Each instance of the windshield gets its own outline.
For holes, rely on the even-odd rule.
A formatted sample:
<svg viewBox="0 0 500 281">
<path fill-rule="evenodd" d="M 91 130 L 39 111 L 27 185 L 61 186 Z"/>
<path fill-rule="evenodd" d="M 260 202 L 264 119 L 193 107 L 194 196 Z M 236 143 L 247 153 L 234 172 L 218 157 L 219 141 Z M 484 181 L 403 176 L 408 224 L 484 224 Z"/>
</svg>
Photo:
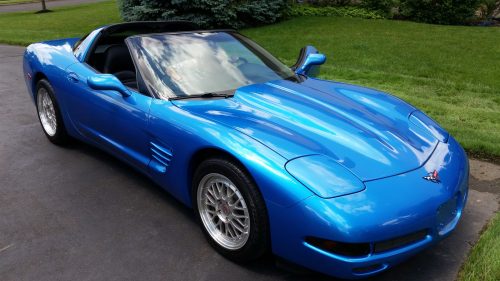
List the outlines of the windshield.
<svg viewBox="0 0 500 281">
<path fill-rule="evenodd" d="M 199 95 L 209 93 L 221 93 L 233 90 L 246 85 L 265 82 L 293 77 L 294 73 L 265 50 L 247 38 L 239 34 L 231 32 L 218 32 L 185 33 L 175 34 L 157 34 L 128 37 L 127 41 L 137 65 L 140 70 L 145 83 L 149 90 L 154 92 L 159 97 L 165 99 L 176 97 Z"/>
</svg>

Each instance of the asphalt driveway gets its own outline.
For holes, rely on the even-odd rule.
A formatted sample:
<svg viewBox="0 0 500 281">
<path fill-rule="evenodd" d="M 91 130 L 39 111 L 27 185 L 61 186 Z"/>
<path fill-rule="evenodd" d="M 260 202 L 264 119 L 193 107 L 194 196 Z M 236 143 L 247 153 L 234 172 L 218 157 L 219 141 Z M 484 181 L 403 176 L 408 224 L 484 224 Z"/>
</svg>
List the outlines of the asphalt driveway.
<svg viewBox="0 0 500 281">
<path fill-rule="evenodd" d="M 206 242 L 194 220 L 191 210 L 183 206 L 146 178 L 110 156 L 85 144 L 77 143 L 67 148 L 61 148 L 50 144 L 43 134 L 22 78 L 21 65 L 23 47 L 0 46 L 0 280 L 227 280 L 316 280 L 329 278 L 313 273 L 298 274 L 276 267 L 273 257 L 245 266 L 235 264 L 219 256 Z M 495 172 L 498 166 L 482 171 L 480 165 L 489 165 L 475 160 L 472 164 L 479 179 L 472 178 L 472 189 L 468 204 L 457 230 L 448 239 L 372 280 L 453 280 L 472 243 L 477 240 L 479 232 L 498 207 L 499 176 Z"/>
</svg>

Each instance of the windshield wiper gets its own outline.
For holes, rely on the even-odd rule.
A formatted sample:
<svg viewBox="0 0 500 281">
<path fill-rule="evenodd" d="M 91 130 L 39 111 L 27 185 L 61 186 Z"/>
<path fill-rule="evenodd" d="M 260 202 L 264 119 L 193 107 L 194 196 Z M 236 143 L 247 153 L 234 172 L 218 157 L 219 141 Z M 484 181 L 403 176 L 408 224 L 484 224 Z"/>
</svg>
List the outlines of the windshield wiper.
<svg viewBox="0 0 500 281">
<path fill-rule="evenodd" d="M 182 100 L 186 99 L 203 98 L 229 98 L 234 96 L 234 94 L 221 93 L 217 93 L 210 92 L 206 93 L 200 94 L 181 96 L 173 97 L 169 98 L 169 100 Z"/>
<path fill-rule="evenodd" d="M 292 82 L 300 83 L 304 81 L 305 79 L 306 81 L 306 77 L 299 74 L 295 74 L 293 75 L 288 77 L 283 80 L 293 81 Z"/>
</svg>

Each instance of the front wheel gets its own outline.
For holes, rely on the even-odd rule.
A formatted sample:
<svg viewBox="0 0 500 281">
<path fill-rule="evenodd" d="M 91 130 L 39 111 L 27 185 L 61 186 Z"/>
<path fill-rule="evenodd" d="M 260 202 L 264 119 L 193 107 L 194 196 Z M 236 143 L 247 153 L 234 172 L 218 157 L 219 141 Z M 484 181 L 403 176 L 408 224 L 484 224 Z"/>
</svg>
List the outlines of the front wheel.
<svg viewBox="0 0 500 281">
<path fill-rule="evenodd" d="M 266 209 L 262 196 L 250 177 L 240 166 L 229 160 L 223 159 L 210 159 L 203 162 L 195 172 L 193 183 L 193 204 L 195 208 L 195 213 L 210 244 L 222 255 L 234 261 L 241 262 L 257 259 L 266 253 L 269 247 L 268 226 L 268 221 Z"/>
</svg>

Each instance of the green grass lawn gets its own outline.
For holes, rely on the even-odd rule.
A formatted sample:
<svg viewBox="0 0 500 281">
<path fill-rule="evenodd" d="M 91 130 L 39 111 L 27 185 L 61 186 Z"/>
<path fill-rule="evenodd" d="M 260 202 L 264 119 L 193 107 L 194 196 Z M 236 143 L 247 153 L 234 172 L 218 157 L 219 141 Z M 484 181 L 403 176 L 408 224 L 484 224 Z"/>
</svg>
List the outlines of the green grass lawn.
<svg viewBox="0 0 500 281">
<path fill-rule="evenodd" d="M 32 11 L 30 12 L 0 13 L 0 42 L 9 44 L 24 45 L 43 40 L 68 37 L 78 37 L 84 35 L 93 29 L 102 25 L 121 21 L 115 1 L 107 1 L 105 2 L 56 8 L 51 8 L 54 12 L 48 13 L 36 14 Z"/>
<path fill-rule="evenodd" d="M 496 281 L 500 280 L 500 213 L 497 213 L 494 219 L 491 221 L 489 226 L 483 234 L 478 242 L 472 250 L 467 260 L 461 269 L 458 280 L 463 281 L 474 281 L 478 280 L 485 281 Z"/>
<path fill-rule="evenodd" d="M 0 0 L 0 6 L 3 5 L 23 4 L 26 3 L 41 2 L 37 0 Z M 41 4 L 40 5 L 41 7 Z"/>
</svg>

